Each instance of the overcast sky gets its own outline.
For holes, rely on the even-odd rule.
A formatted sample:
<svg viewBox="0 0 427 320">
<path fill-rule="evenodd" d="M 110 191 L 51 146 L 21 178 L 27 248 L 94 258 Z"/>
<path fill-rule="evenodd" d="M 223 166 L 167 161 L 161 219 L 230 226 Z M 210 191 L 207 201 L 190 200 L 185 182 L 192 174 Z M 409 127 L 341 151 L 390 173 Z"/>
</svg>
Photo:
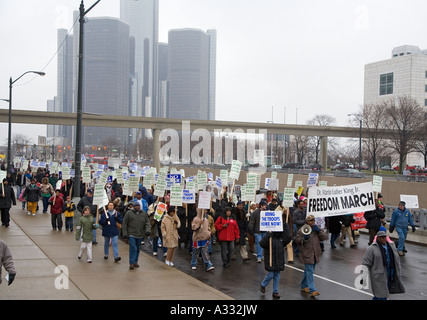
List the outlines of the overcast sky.
<svg viewBox="0 0 427 320">
<path fill-rule="evenodd" d="M 337 125 L 348 126 L 348 113 L 356 112 L 363 101 L 364 64 L 391 58 L 392 48 L 402 45 L 414 45 L 427 49 L 427 0 L 393 0 L 222 0 L 160 0 L 159 42 L 167 42 L 169 29 L 182 28 L 217 29 L 217 70 L 216 119 L 261 122 L 271 121 L 273 112 L 273 121 L 277 123 L 303 124 L 317 114 L 328 114 L 337 118 Z M 42 70 L 46 72 L 46 77 L 26 75 L 13 86 L 13 109 L 46 110 L 46 101 L 56 95 L 56 68 L 57 28 L 70 29 L 73 23 L 71 13 L 79 8 L 80 0 L 0 0 L 0 99 L 9 99 L 8 85 L 10 76 L 14 80 L 27 70 Z M 88 17 L 106 16 L 119 17 L 120 0 L 101 0 L 88 15 Z M 12 134 L 20 132 L 32 137 L 46 134 L 45 126 L 12 125 Z M 7 137 L 7 124 L 0 124 L 0 129 Z M 89 8 L 96 0 L 85 0 L 85 7 Z M 0 100 L 0 108 L 8 109 L 7 103 Z"/>
</svg>

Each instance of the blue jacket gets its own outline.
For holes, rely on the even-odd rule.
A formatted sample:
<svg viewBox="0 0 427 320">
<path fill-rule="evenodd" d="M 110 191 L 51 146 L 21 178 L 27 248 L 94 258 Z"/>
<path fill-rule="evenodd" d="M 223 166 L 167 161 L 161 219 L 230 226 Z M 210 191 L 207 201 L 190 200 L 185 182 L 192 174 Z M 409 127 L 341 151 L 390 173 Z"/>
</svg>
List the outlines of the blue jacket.
<svg viewBox="0 0 427 320">
<path fill-rule="evenodd" d="M 414 222 L 412 218 L 412 215 L 409 210 L 405 208 L 404 212 L 398 208 L 393 211 L 391 220 L 390 225 L 390 227 L 404 228 L 408 228 L 408 224 L 412 226 L 414 226 Z"/>
<path fill-rule="evenodd" d="M 114 211 L 111 215 L 107 210 L 106 212 L 102 212 L 100 215 L 99 223 L 102 227 L 102 236 L 111 237 L 117 236 L 119 235 L 119 231 L 117 227 L 116 226 L 116 221 L 117 221 L 122 224 L 122 218 L 119 213 L 120 212 Z M 108 225 L 108 221 L 110 222 Z"/>
</svg>

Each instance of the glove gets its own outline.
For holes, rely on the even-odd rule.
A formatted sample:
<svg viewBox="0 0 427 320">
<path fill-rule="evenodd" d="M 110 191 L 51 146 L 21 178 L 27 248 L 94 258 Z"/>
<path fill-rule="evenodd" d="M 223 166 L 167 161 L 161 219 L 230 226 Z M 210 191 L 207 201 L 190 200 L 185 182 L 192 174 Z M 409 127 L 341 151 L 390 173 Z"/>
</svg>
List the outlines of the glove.
<svg viewBox="0 0 427 320">
<path fill-rule="evenodd" d="M 394 230 L 394 226 L 390 226 L 389 228 L 389 232 L 392 233 Z"/>
<path fill-rule="evenodd" d="M 9 274 L 8 286 L 9 285 L 13 283 L 11 282 L 13 282 L 15 278 L 15 274 Z"/>
<path fill-rule="evenodd" d="M 313 231 L 320 232 L 320 228 L 316 225 L 315 224 L 312 228 Z"/>
<path fill-rule="evenodd" d="M 311 235 L 304 235 L 304 240 L 307 240 L 305 241 L 309 240 L 310 236 Z"/>
<path fill-rule="evenodd" d="M 412 232 L 415 232 L 416 229 L 415 226 L 412 226 Z"/>
</svg>

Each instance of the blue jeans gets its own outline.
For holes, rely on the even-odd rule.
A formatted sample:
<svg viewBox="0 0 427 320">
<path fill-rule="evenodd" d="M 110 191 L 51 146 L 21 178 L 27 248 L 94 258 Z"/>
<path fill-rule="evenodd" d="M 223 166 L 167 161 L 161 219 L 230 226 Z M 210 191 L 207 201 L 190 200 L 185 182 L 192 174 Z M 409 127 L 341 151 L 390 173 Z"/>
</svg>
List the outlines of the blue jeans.
<svg viewBox="0 0 427 320">
<path fill-rule="evenodd" d="M 397 250 L 400 251 L 406 250 L 405 249 L 405 243 L 404 243 L 407 237 L 407 228 L 402 228 L 396 227 L 396 230 L 399 238 L 398 241 L 398 246 Z"/>
<path fill-rule="evenodd" d="M 280 271 L 269 271 L 264 279 L 261 284 L 262 287 L 266 287 L 270 282 L 273 278 L 273 293 L 278 293 L 279 282 L 280 278 Z"/>
<path fill-rule="evenodd" d="M 43 213 L 46 213 L 48 209 L 49 202 L 49 198 L 51 197 L 42 196 L 43 209 Z"/>
<path fill-rule="evenodd" d="M 153 237 L 152 241 L 153 251 L 157 253 L 159 244 L 159 240 L 161 240 L 161 237 Z M 167 248 L 163 246 L 162 246 L 164 254 L 165 253 L 167 252 Z"/>
<path fill-rule="evenodd" d="M 206 270 L 207 269 L 213 266 L 209 258 L 208 251 L 209 249 L 208 244 L 203 247 L 201 247 L 197 248 L 193 246 L 193 249 L 191 263 L 191 267 L 196 267 L 197 263 L 197 259 L 199 255 L 200 252 L 205 266 Z"/>
<path fill-rule="evenodd" d="M 259 243 L 263 237 L 265 233 L 263 232 L 259 233 L 254 233 L 255 243 L 256 251 L 257 255 L 257 259 L 261 259 L 263 256 L 263 250 L 259 244 Z"/>
<path fill-rule="evenodd" d="M 140 247 L 142 240 L 142 238 L 129 237 L 128 239 L 129 245 L 129 264 L 133 264 L 138 263 L 138 260 L 140 251 Z"/>
<path fill-rule="evenodd" d="M 330 240 L 331 246 L 331 247 L 335 247 L 335 241 L 339 238 L 340 234 L 338 233 L 339 234 L 332 233 L 331 236 Z"/>
<path fill-rule="evenodd" d="M 314 276 L 315 264 L 305 264 L 304 276 L 301 282 L 301 288 L 305 288 L 308 287 L 310 292 L 311 293 L 316 290 L 314 283 Z"/>
<path fill-rule="evenodd" d="M 118 251 L 118 236 L 108 237 L 109 236 L 104 236 L 104 255 L 107 256 L 109 255 L 109 249 L 110 239 L 111 239 L 113 251 L 114 258 L 116 258 L 119 256 Z"/>
</svg>

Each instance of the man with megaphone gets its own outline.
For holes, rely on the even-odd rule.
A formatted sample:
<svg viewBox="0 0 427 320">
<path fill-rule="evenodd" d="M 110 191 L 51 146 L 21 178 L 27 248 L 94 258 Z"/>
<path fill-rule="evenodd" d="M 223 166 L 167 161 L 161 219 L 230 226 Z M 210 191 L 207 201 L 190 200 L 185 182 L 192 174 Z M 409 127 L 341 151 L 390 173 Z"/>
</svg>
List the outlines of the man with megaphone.
<svg viewBox="0 0 427 320">
<path fill-rule="evenodd" d="M 314 282 L 314 272 L 316 263 L 320 262 L 321 249 L 320 242 L 328 239 L 327 234 L 315 224 L 315 218 L 312 214 L 306 217 L 306 224 L 301 227 L 297 232 L 295 239 L 295 241 L 301 253 L 300 258 L 305 266 L 304 276 L 301 282 L 301 291 L 307 293 L 308 292 L 312 298 L 320 294 L 316 289 Z"/>
</svg>

